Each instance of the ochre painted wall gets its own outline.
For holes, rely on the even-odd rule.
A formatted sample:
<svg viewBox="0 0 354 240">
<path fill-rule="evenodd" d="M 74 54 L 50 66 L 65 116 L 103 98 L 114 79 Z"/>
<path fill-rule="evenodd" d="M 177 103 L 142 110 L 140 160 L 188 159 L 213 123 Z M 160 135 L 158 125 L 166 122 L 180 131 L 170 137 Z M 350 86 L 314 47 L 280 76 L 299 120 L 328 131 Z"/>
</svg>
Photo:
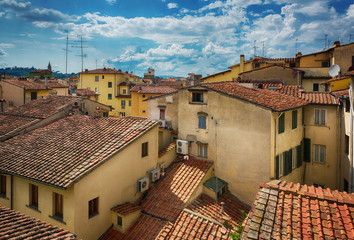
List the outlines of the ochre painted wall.
<svg viewBox="0 0 354 240">
<path fill-rule="evenodd" d="M 27 103 L 31 101 L 31 92 L 37 92 L 37 99 L 39 98 L 43 98 L 44 96 L 48 96 L 51 90 L 26 90 L 25 93 L 25 102 Z"/>
<path fill-rule="evenodd" d="M 147 101 L 144 100 L 146 100 L 153 96 L 159 96 L 163 94 L 153 94 L 143 93 L 131 92 L 132 107 L 131 108 L 131 115 L 134 116 L 147 117 L 148 115 L 148 108 Z"/>
<path fill-rule="evenodd" d="M 25 104 L 24 95 L 24 89 L 8 83 L 6 82 L 0 81 L 0 85 L 2 86 L 2 98 L 6 100 L 6 104 L 9 105 L 11 101 L 15 107 Z"/>
</svg>

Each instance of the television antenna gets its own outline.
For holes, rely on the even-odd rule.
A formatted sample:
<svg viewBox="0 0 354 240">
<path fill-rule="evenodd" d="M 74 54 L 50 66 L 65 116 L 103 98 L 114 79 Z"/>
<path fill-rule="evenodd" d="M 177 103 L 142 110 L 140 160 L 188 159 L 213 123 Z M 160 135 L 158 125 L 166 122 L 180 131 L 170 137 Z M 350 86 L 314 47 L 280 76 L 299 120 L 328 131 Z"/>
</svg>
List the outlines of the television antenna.
<svg viewBox="0 0 354 240">
<path fill-rule="evenodd" d="M 254 40 L 254 47 L 253 45 L 254 51 L 254 58 L 256 55 L 256 48 L 257 50 L 256 44 L 256 40 Z"/>
<path fill-rule="evenodd" d="M 68 52 L 71 52 L 68 48 L 69 37 L 68 36 L 68 30 L 64 30 L 65 33 L 66 31 L 66 47 L 63 49 L 66 53 L 66 63 L 65 72 L 67 75 L 67 71 L 68 57 Z"/>
<path fill-rule="evenodd" d="M 87 54 L 84 54 L 83 50 L 84 48 L 88 48 L 90 46 L 83 45 L 84 42 L 88 42 L 87 40 L 83 40 L 83 39 L 82 35 L 78 35 L 79 40 L 75 41 L 80 43 L 80 45 L 79 46 L 75 45 L 71 46 L 73 47 L 82 49 L 81 50 L 81 54 L 76 56 L 82 57 L 81 58 L 81 72 L 83 72 L 83 59 L 87 57 Z"/>
<path fill-rule="evenodd" d="M 335 64 L 336 65 L 332 65 L 329 69 L 328 72 L 331 77 L 333 78 L 337 76 L 338 76 L 339 72 L 340 72 L 340 68 L 339 65 Z"/>
</svg>

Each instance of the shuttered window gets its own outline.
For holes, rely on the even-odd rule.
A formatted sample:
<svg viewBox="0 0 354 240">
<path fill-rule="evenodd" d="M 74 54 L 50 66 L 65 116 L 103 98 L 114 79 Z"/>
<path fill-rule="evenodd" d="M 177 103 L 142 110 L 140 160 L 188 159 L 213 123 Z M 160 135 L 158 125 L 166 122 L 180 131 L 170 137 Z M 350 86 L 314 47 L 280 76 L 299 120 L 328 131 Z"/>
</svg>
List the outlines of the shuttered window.
<svg viewBox="0 0 354 240">
<path fill-rule="evenodd" d="M 283 114 L 279 117 L 278 124 L 278 132 L 279 134 L 284 132 L 285 130 L 285 114 Z"/>
<path fill-rule="evenodd" d="M 38 208 L 38 186 L 31 184 L 29 184 L 30 192 L 30 206 L 37 208 Z"/>
<path fill-rule="evenodd" d="M 297 110 L 296 110 L 292 112 L 292 129 L 296 129 L 297 127 Z"/>
<path fill-rule="evenodd" d="M 292 169 L 295 169 L 297 166 L 297 150 L 298 149 L 294 148 L 292 150 Z"/>
<path fill-rule="evenodd" d="M 54 206 L 53 213 L 54 211 L 53 215 L 59 218 L 63 219 L 63 197 L 62 195 L 57 193 L 53 193 L 53 200 Z"/>
<path fill-rule="evenodd" d="M 314 123 L 316 125 L 326 125 L 326 110 L 324 109 L 315 109 L 314 112 L 315 110 Z"/>
<path fill-rule="evenodd" d="M 279 179 L 279 155 L 275 157 L 275 175 L 276 179 Z"/>
<path fill-rule="evenodd" d="M 0 196 L 5 197 L 6 197 L 6 176 L 4 175 L 0 175 Z"/>
<path fill-rule="evenodd" d="M 325 163 L 326 159 L 325 161 L 326 151 L 326 146 L 324 145 L 314 145 L 314 157 L 313 161 L 316 162 L 321 163 Z"/>
<path fill-rule="evenodd" d="M 206 116 L 200 115 L 198 115 L 198 128 L 202 129 L 206 129 Z"/>
<path fill-rule="evenodd" d="M 296 147 L 297 155 L 297 167 L 300 167 L 302 164 L 302 156 L 301 158 L 302 154 L 302 149 L 301 145 L 300 145 Z"/>
</svg>

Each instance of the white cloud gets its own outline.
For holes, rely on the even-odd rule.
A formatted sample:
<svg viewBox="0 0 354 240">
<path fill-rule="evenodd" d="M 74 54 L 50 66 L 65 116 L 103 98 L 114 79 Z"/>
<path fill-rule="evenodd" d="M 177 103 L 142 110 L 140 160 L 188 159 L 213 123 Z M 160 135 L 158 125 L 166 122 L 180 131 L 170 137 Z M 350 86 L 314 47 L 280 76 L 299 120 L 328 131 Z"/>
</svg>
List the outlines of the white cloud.
<svg viewBox="0 0 354 240">
<path fill-rule="evenodd" d="M 110 5 L 114 5 L 112 4 L 116 3 L 116 0 L 106 0 L 106 3 L 107 1 Z"/>
<path fill-rule="evenodd" d="M 2 49 L 0 49 L 0 57 L 8 56 L 7 55 L 7 53 Z"/>
<path fill-rule="evenodd" d="M 347 12 L 347 16 L 350 17 L 354 17 L 354 4 L 351 4 L 348 9 Z"/>
<path fill-rule="evenodd" d="M 168 9 L 178 8 L 176 7 L 178 7 L 177 3 L 168 3 L 167 5 Z"/>
<path fill-rule="evenodd" d="M 0 43 L 0 48 L 12 48 L 16 45 L 9 43 L 11 44 L 7 43 Z"/>
</svg>

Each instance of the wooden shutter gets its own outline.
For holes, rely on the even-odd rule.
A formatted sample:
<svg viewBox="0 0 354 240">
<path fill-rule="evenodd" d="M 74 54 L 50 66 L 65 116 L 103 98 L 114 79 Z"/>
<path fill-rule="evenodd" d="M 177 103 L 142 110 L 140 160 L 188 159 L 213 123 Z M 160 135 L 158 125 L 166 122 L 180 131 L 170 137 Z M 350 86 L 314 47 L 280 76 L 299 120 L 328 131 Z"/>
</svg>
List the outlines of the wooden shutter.
<svg viewBox="0 0 354 240">
<path fill-rule="evenodd" d="M 288 152 L 288 162 L 289 160 L 288 165 L 288 173 L 291 173 L 292 171 L 292 150 L 291 148 Z"/>
<path fill-rule="evenodd" d="M 304 141 L 304 161 L 306 162 L 310 162 L 311 158 L 311 139 L 305 138 Z"/>
<path fill-rule="evenodd" d="M 279 156 L 278 154 L 275 158 L 275 175 L 276 179 L 279 179 Z"/>
<path fill-rule="evenodd" d="M 297 127 L 297 110 L 296 110 L 292 112 L 292 129 L 298 128 Z"/>
<path fill-rule="evenodd" d="M 283 170 L 283 174 L 284 176 L 288 175 L 288 157 L 289 159 L 288 154 L 288 152 L 286 152 L 288 151 L 284 152 L 284 161 Z"/>
<path fill-rule="evenodd" d="M 302 164 L 302 160 L 301 156 L 302 154 L 301 149 L 301 145 L 300 145 L 296 147 L 297 155 L 297 165 L 295 166 L 300 167 Z"/>
</svg>

